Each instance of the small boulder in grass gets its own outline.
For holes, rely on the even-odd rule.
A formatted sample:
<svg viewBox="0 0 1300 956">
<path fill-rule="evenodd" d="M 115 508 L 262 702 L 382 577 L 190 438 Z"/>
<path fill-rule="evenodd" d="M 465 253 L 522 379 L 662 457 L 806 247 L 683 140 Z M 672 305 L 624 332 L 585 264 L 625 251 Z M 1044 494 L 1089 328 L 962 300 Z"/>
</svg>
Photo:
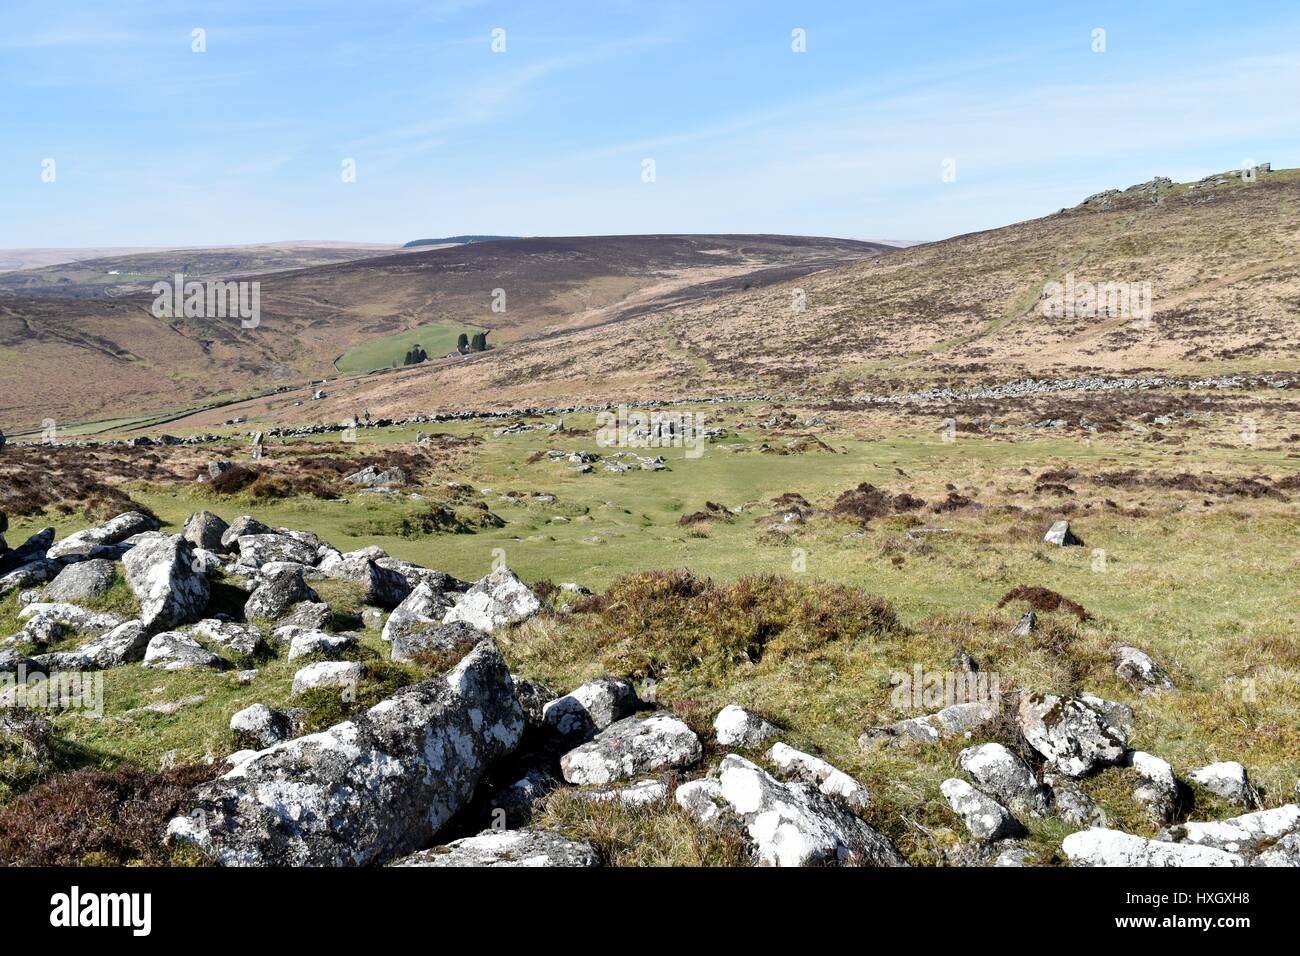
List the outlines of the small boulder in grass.
<svg viewBox="0 0 1300 956">
<path fill-rule="evenodd" d="M 336 687 L 346 692 L 354 693 L 363 676 L 363 665 L 357 662 L 337 661 L 322 661 L 303 668 L 294 675 L 291 691 L 295 695 L 311 689 L 325 687 Z"/>
<path fill-rule="evenodd" d="M 1133 689 L 1146 694 L 1172 689 L 1174 685 L 1164 668 L 1145 652 L 1133 646 L 1120 643 L 1111 644 L 1110 652 L 1116 671 L 1116 675 Z"/>
<path fill-rule="evenodd" d="M 1085 543 L 1071 530 L 1070 523 L 1066 520 L 1059 520 L 1053 524 L 1045 535 L 1043 540 L 1047 543 L 1063 547 L 1070 546 L 1081 546 Z"/>
<path fill-rule="evenodd" d="M 718 744 L 722 746 L 747 748 L 754 749 L 762 746 L 767 740 L 780 734 L 780 729 L 754 712 L 736 705 L 726 705 L 717 715 L 713 724 Z"/>
<path fill-rule="evenodd" d="M 981 840 L 992 841 L 1021 834 L 1023 828 L 1007 809 L 991 797 L 962 780 L 951 778 L 942 783 L 940 789 L 954 812 L 961 816 L 971 834 Z"/>
<path fill-rule="evenodd" d="M 1245 766 L 1235 761 L 1224 761 L 1215 763 L 1190 771 L 1188 775 L 1190 779 L 1215 794 L 1231 802 L 1250 808 L 1258 807 L 1260 803 L 1259 794 L 1250 783 Z"/>
</svg>

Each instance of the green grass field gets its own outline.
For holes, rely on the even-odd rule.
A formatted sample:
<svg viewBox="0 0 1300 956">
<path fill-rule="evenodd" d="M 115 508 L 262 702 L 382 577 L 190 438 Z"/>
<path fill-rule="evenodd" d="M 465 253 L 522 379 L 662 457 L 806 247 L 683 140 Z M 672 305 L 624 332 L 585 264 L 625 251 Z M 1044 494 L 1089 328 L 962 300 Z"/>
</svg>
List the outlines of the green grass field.
<svg viewBox="0 0 1300 956">
<path fill-rule="evenodd" d="M 338 370 L 345 373 L 362 372 L 401 365 L 406 352 L 418 344 L 424 349 L 431 359 L 441 358 L 456 349 L 458 337 L 462 332 L 471 337 L 482 328 L 451 321 L 422 325 L 393 335 L 371 340 L 344 353 L 336 363 Z"/>
</svg>

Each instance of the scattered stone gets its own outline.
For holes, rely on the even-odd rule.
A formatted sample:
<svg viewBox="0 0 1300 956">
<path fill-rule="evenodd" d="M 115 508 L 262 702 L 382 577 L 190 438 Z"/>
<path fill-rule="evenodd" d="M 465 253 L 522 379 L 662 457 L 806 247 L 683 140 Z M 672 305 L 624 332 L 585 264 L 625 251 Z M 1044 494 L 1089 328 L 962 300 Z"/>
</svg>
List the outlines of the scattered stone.
<svg viewBox="0 0 1300 956">
<path fill-rule="evenodd" d="M 238 541 L 240 537 L 252 535 L 266 535 L 275 533 L 273 529 L 250 516 L 244 515 L 236 518 L 222 534 L 220 540 L 221 548 L 212 550 L 235 551 L 239 550 Z"/>
<path fill-rule="evenodd" d="M 491 572 L 468 589 L 444 618 L 444 622 L 464 621 L 486 632 L 520 623 L 536 614 L 542 608 L 539 599 L 509 568 L 503 566 Z"/>
<path fill-rule="evenodd" d="M 884 836 L 843 807 L 821 794 L 815 787 L 798 782 L 783 784 L 740 755 L 726 755 L 720 766 L 716 794 L 744 829 L 753 845 L 754 859 L 761 866 L 812 866 L 839 863 L 854 863 L 873 866 L 906 866 L 904 859 Z M 706 803 L 715 793 L 710 784 L 693 789 L 682 805 Z"/>
<path fill-rule="evenodd" d="M 888 726 L 870 728 L 857 740 L 861 750 L 868 752 L 906 740 L 915 740 L 928 743 L 959 736 L 969 737 L 973 732 L 997 719 L 1000 702 L 995 700 L 950 705 L 933 714 L 905 720 Z"/>
<path fill-rule="evenodd" d="M 73 651 L 57 652 L 38 656 L 34 660 L 45 667 L 47 672 L 100 670 L 142 661 L 150 637 L 140 621 L 127 621 L 99 637 L 95 638 Z"/>
<path fill-rule="evenodd" d="M 1171 827 L 1159 835 L 1159 839 L 1217 849 L 1250 857 L 1258 854 L 1287 835 L 1300 832 L 1300 805 L 1288 804 L 1280 807 L 1255 812 L 1219 821 L 1189 822 Z"/>
<path fill-rule="evenodd" d="M 634 716 L 615 722 L 600 732 L 590 741 L 566 753 L 561 760 L 561 770 L 566 781 L 578 784 L 606 784 L 665 769 L 688 766 L 698 761 L 702 754 L 702 747 L 698 738 L 684 722 L 666 714 L 654 714 L 642 719 Z"/>
<path fill-rule="evenodd" d="M 208 695 L 205 691 L 199 694 L 184 696 L 160 703 L 129 709 L 126 714 L 143 713 L 156 713 L 166 716 L 171 716 L 186 708 L 206 702 Z"/>
<path fill-rule="evenodd" d="M 260 577 L 260 582 L 245 603 L 244 614 L 247 619 L 276 619 L 286 614 L 293 605 L 302 602 L 319 602 L 319 597 L 305 582 L 301 568 L 291 564 L 275 564 L 264 570 Z"/>
<path fill-rule="evenodd" d="M 1049 773 L 1044 775 L 1044 782 L 1051 790 L 1055 813 L 1065 822 L 1081 828 L 1098 827 L 1105 827 L 1108 821 L 1104 812 L 1073 779 L 1062 775 Z"/>
<path fill-rule="evenodd" d="M 587 682 L 565 696 L 552 700 L 544 706 L 542 718 L 545 725 L 567 741 L 585 742 L 614 723 L 630 716 L 638 710 L 641 703 L 631 682 L 626 680 L 604 677 Z"/>
<path fill-rule="evenodd" d="M 775 766 L 786 774 L 817 787 L 822 794 L 842 800 L 850 807 L 863 808 L 869 803 L 869 793 L 862 784 L 826 761 L 790 747 L 783 743 L 777 743 L 768 752 L 766 756 Z"/>
<path fill-rule="evenodd" d="M 541 683 L 527 680 L 514 676 L 516 694 L 524 713 L 527 725 L 531 728 L 542 728 L 544 721 L 545 706 L 557 699 L 556 693 Z"/>
<path fill-rule="evenodd" d="M 304 600 L 292 606 L 288 614 L 277 619 L 277 633 L 281 628 L 292 627 L 311 630 L 325 630 L 333 623 L 333 611 L 329 604 L 320 601 Z"/>
<path fill-rule="evenodd" d="M 1037 618 L 1035 612 L 1031 610 L 1025 612 L 1011 631 L 1012 636 L 1025 637 L 1029 636 L 1036 630 L 1037 624 Z"/>
<path fill-rule="evenodd" d="M 754 712 L 735 705 L 726 705 L 717 715 L 713 724 L 715 730 L 717 743 L 722 746 L 756 749 L 761 746 L 769 739 L 780 734 L 780 729 Z"/>
<path fill-rule="evenodd" d="M 268 748 L 282 741 L 292 738 L 294 730 L 292 718 L 286 713 L 259 703 L 239 711 L 232 716 L 230 726 L 240 740 L 247 741 L 259 750 Z"/>
<path fill-rule="evenodd" d="M 979 788 L 1013 809 L 1034 816 L 1040 816 L 1048 811 L 1049 794 L 1038 782 L 1025 762 L 1000 743 L 988 743 L 963 749 L 958 756 L 958 762 L 962 769 L 972 776 Z"/>
<path fill-rule="evenodd" d="M 164 670 L 178 670 L 199 667 L 207 667 L 217 669 L 224 667 L 224 662 L 220 657 L 205 649 L 192 638 L 178 632 L 162 632 L 153 636 L 146 648 L 143 661 L 145 667 Z"/>
<path fill-rule="evenodd" d="M 308 656 L 316 655 L 330 657 L 337 657 L 355 649 L 356 645 L 355 635 L 347 634 L 335 635 L 319 631 L 303 631 L 292 638 L 287 659 L 291 661 Z"/>
<path fill-rule="evenodd" d="M 316 547 L 289 535 L 282 533 L 244 534 L 237 539 L 239 564 L 256 569 L 272 563 L 289 563 L 306 566 L 314 565 L 317 559 Z"/>
<path fill-rule="evenodd" d="M 229 525 L 220 517 L 205 510 L 192 514 L 186 521 L 182 533 L 184 538 L 197 548 L 213 552 L 223 552 L 227 549 L 222 537 L 229 529 Z"/>
<path fill-rule="evenodd" d="M 126 622 L 116 614 L 93 611 L 74 604 L 59 602 L 52 603 L 36 602 L 28 604 L 18 612 L 18 619 L 24 621 L 23 636 L 37 645 L 53 643 L 70 633 L 83 633 L 99 638 Z"/>
<path fill-rule="evenodd" d="M 397 608 L 408 595 L 411 589 L 407 579 L 401 574 L 382 567 L 363 552 L 352 552 L 327 568 L 321 567 L 329 577 L 356 582 L 363 586 L 362 602 L 387 609 Z"/>
<path fill-rule="evenodd" d="M 1172 767 L 1167 761 L 1148 753 L 1140 751 L 1129 751 L 1125 759 L 1126 764 L 1137 772 L 1143 782 L 1134 792 L 1133 797 L 1145 806 L 1152 821 L 1158 825 L 1164 825 L 1171 821 L 1176 814 L 1181 801 L 1180 788 Z"/>
<path fill-rule="evenodd" d="M 345 662 L 323 661 L 306 666 L 295 673 L 292 683 L 291 692 L 295 695 L 309 689 L 321 687 L 338 687 L 354 693 L 363 675 L 363 666 L 356 662 Z"/>
<path fill-rule="evenodd" d="M 361 470 L 345 477 L 346 482 L 369 488 L 389 488 L 406 484 L 406 477 L 402 469 L 396 467 L 383 470 L 372 464 L 367 466 Z"/>
<path fill-rule="evenodd" d="M 1232 867 L 1245 865 L 1241 856 L 1218 849 L 1151 840 L 1119 831 L 1099 828 L 1071 833 L 1062 841 L 1062 849 L 1073 866 L 1100 867 Z"/>
<path fill-rule="evenodd" d="M 60 571 L 62 566 L 57 562 L 41 558 L 24 564 L 0 577 L 0 598 L 4 597 L 16 590 L 33 587 L 51 581 Z"/>
<path fill-rule="evenodd" d="M 1018 715 L 1020 730 L 1030 745 L 1062 772 L 1072 777 L 1081 777 L 1098 767 L 1119 764 L 1126 755 L 1131 714 L 1121 723 L 1122 706 L 1089 696 L 1065 697 L 1024 694 L 1021 700 Z"/>
<path fill-rule="evenodd" d="M 392 643 L 392 659 L 399 662 L 414 660 L 421 654 L 449 652 L 474 646 L 485 637 L 485 633 L 467 623 L 458 621 L 450 624 L 429 624 L 420 629 L 404 628 L 397 630 Z"/>
<path fill-rule="evenodd" d="M 617 802 L 627 807 L 642 807 L 665 800 L 668 795 L 668 787 L 666 783 L 653 779 L 647 779 L 632 784 L 627 787 L 579 792 L 580 798 L 597 802 Z"/>
<path fill-rule="evenodd" d="M 220 647 L 241 655 L 252 656 L 261 649 L 263 643 L 261 631 L 253 625 L 210 618 L 200 621 L 190 629 L 191 635 L 205 640 Z"/>
<path fill-rule="evenodd" d="M 446 676 L 407 687 L 362 714 L 318 733 L 287 741 L 249 757 L 221 777 L 196 789 L 193 812 L 171 820 L 167 833 L 172 840 L 195 846 L 220 865 L 353 866 L 380 864 L 427 846 L 447 821 L 467 804 L 487 767 L 516 748 L 524 728 L 509 671 L 494 643 L 486 639 Z M 313 668 L 352 666 L 324 663 Z"/>
<path fill-rule="evenodd" d="M 940 789 L 952 809 L 962 818 L 972 835 L 979 839 L 992 841 L 1021 834 L 1023 828 L 1007 809 L 995 800 L 964 781 L 956 778 L 950 778 L 942 782 Z"/>
<path fill-rule="evenodd" d="M 1258 807 L 1260 803 L 1259 794 L 1249 782 L 1246 768 L 1235 760 L 1216 763 L 1190 771 L 1188 775 L 1191 779 L 1213 793 L 1230 801 L 1249 808 Z"/>
<path fill-rule="evenodd" d="M 1059 520 L 1053 524 L 1043 539 L 1046 543 L 1062 546 L 1081 546 L 1085 543 L 1074 534 L 1067 520 Z"/>
<path fill-rule="evenodd" d="M 43 591 L 42 598 L 47 601 L 65 601 L 100 597 L 110 591 L 116 576 L 116 569 L 113 562 L 105 559 L 91 559 L 66 566 Z"/>
<path fill-rule="evenodd" d="M 421 580 L 413 588 L 403 601 L 392 611 L 383 627 L 381 639 L 388 642 L 392 641 L 395 634 L 408 629 L 420 629 L 440 622 L 451 608 L 453 602 L 429 583 Z"/>
<path fill-rule="evenodd" d="M 209 599 L 210 587 L 206 575 L 196 568 L 193 546 L 178 534 L 141 542 L 123 556 L 128 584 L 141 603 L 140 621 L 151 631 L 196 621 L 202 617 Z"/>
<path fill-rule="evenodd" d="M 533 830 L 488 830 L 476 836 L 460 839 L 444 846 L 421 851 L 396 861 L 392 866 L 415 867 L 600 867 L 599 856 L 589 844 L 577 842 L 547 831 Z"/>
<path fill-rule="evenodd" d="M 723 795 L 720 782 L 714 778 L 705 778 L 680 784 L 673 795 L 679 806 L 699 823 L 708 826 L 716 826 L 721 824 L 730 812 L 730 807 Z"/>
<path fill-rule="evenodd" d="M 1116 669 L 1116 675 L 1133 689 L 1145 694 L 1174 688 L 1174 684 L 1162 667 L 1143 651 L 1133 646 L 1116 643 L 1110 646 L 1110 653 Z"/>
<path fill-rule="evenodd" d="M 157 520 L 137 512 L 125 512 L 98 526 L 77 532 L 50 546 L 46 556 L 52 559 L 89 555 L 96 547 L 117 544 L 135 535 L 149 531 L 157 531 L 159 527 Z"/>
</svg>

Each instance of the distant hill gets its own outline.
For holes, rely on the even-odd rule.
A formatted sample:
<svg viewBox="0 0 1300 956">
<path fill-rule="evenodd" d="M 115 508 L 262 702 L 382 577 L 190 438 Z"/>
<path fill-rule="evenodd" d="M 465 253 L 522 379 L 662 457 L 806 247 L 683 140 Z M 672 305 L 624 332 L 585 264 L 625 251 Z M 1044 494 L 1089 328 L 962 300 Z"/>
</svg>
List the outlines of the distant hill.
<svg viewBox="0 0 1300 956">
<path fill-rule="evenodd" d="M 488 235 L 460 235 L 451 237 L 419 239 L 405 243 L 402 248 L 409 248 L 434 245 L 454 245 L 488 241 L 507 240 L 521 238 L 516 236 Z"/>
</svg>

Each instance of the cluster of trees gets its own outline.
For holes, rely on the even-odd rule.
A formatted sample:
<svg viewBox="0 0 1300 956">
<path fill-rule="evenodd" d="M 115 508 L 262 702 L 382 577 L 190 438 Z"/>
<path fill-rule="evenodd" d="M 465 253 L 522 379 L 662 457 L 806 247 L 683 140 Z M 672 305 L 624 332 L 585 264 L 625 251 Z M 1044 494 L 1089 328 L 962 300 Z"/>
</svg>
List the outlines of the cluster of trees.
<svg viewBox="0 0 1300 956">
<path fill-rule="evenodd" d="M 460 333 L 457 344 L 457 348 L 460 353 L 485 351 L 488 348 L 486 338 L 489 332 L 485 331 L 478 331 L 471 337 L 465 333 Z"/>
<path fill-rule="evenodd" d="M 409 365 L 418 364 L 428 359 L 427 352 L 417 343 L 411 349 L 407 351 L 404 357 L 403 365 Z"/>
</svg>

